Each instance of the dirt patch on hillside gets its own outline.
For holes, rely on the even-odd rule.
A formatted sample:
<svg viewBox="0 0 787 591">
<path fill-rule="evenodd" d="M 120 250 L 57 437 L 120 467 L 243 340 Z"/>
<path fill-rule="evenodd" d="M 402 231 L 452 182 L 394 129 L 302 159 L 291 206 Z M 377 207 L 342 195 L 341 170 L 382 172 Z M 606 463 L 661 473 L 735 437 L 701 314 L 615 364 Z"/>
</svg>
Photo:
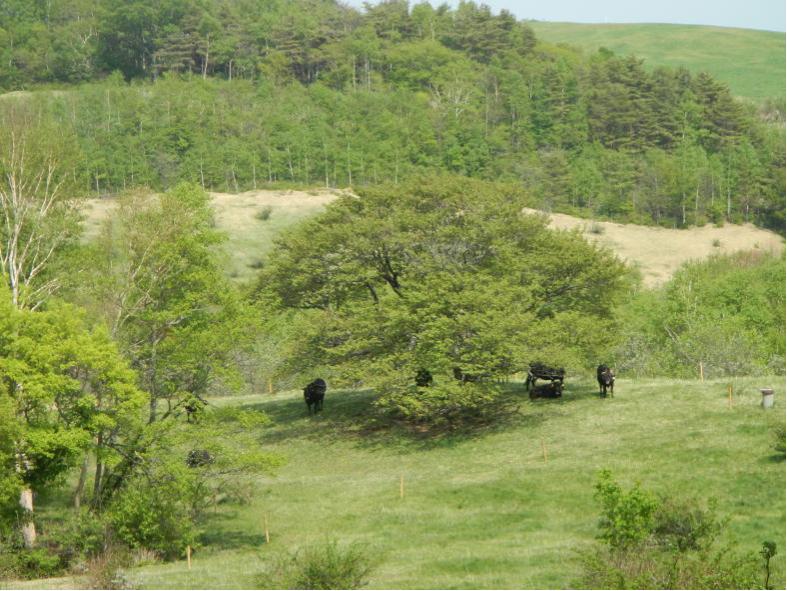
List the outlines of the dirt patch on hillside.
<svg viewBox="0 0 787 591">
<path fill-rule="evenodd" d="M 558 229 L 579 229 L 587 239 L 610 248 L 626 261 L 640 270 L 645 286 L 652 287 L 665 283 L 680 265 L 689 260 L 700 259 L 719 253 L 729 253 L 742 250 L 760 249 L 764 251 L 782 252 L 784 248 L 784 239 L 776 233 L 756 227 L 750 224 L 740 225 L 729 224 L 722 227 L 708 226 L 685 229 L 670 229 L 630 224 L 594 221 L 557 213 L 547 214 L 550 227 Z M 527 213 L 544 214 L 537 210 L 525 209 Z"/>
</svg>

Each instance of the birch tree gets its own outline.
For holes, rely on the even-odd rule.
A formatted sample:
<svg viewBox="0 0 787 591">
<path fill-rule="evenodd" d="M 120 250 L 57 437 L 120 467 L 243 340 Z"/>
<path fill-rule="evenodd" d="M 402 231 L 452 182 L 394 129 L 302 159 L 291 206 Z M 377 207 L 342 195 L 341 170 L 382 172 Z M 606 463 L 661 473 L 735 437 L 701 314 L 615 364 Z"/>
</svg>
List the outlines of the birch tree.
<svg viewBox="0 0 787 591">
<path fill-rule="evenodd" d="M 70 161 L 77 157 L 77 151 L 69 136 L 48 122 L 42 122 L 34 109 L 15 106 L 0 114 L 0 277 L 10 287 L 12 302 L 17 308 L 38 309 L 59 287 L 58 279 L 49 271 L 56 254 L 76 239 L 79 230 L 78 217 L 79 200 L 73 191 L 73 168 Z"/>
</svg>

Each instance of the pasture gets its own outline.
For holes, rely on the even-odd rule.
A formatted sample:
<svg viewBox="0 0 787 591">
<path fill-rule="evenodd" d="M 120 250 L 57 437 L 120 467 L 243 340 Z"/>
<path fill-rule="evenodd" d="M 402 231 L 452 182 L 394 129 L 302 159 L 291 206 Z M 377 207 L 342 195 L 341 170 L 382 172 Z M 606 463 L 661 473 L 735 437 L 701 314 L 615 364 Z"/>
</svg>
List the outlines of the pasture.
<svg viewBox="0 0 787 591">
<path fill-rule="evenodd" d="M 563 399 L 529 401 L 521 384 L 511 386 L 511 396 L 519 397 L 519 413 L 507 423 L 472 436 L 452 435 L 429 438 L 370 428 L 366 418 L 371 392 L 327 390 L 324 413 L 309 418 L 301 391 L 216 399 L 212 403 L 261 409 L 270 414 L 274 425 L 259 431 L 260 447 L 284 454 L 288 459 L 277 475 L 260 480 L 246 506 L 224 506 L 209 519 L 190 571 L 185 561 L 137 567 L 128 572 L 133 584 L 142 588 L 265 588 L 266 574 L 281 554 L 330 539 L 343 543 L 360 542 L 377 563 L 367 585 L 371 588 L 573 588 L 579 573 L 575 553 L 593 543 L 599 511 L 592 493 L 597 471 L 608 467 L 625 487 L 637 481 L 654 492 L 718 500 L 718 513 L 730 518 L 730 533 L 745 551 L 756 552 L 765 539 L 778 543 L 774 588 L 784 588 L 785 462 L 774 450 L 774 426 L 784 421 L 784 380 L 780 377 L 705 381 L 651 380 L 631 381 L 620 375 L 613 399 L 600 400 L 594 376 L 567 376 Z M 79 577 L 11 583 L 11 588 L 79 587 Z M 761 409 L 759 387 L 775 387 L 776 409 Z M 733 407 L 728 407 L 727 384 L 734 385 Z M 264 520 L 270 527 L 270 544 L 265 544 Z M 400 478 L 404 476 L 404 498 L 400 498 Z"/>
<path fill-rule="evenodd" d="M 760 102 L 769 97 L 785 97 L 785 34 L 777 32 L 707 26 L 664 24 L 587 24 L 532 21 L 528 23 L 539 38 L 552 43 L 564 43 L 580 47 L 588 54 L 603 46 L 620 55 L 634 55 L 644 59 L 646 66 L 684 67 L 695 73 L 705 71 L 728 85 L 734 95 Z"/>
</svg>

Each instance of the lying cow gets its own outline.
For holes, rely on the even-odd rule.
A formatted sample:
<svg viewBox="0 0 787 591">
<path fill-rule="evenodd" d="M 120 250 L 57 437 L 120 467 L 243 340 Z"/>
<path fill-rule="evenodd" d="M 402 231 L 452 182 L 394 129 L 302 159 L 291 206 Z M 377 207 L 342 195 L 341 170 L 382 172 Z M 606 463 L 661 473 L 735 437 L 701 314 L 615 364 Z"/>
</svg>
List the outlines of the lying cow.
<svg viewBox="0 0 787 591">
<path fill-rule="evenodd" d="M 327 387 L 325 381 L 318 377 L 317 379 L 308 384 L 304 389 L 304 398 L 310 415 L 322 410 L 325 395 Z"/>
<path fill-rule="evenodd" d="M 606 365 L 598 365 L 597 372 L 597 380 L 599 385 L 600 395 L 605 398 L 609 388 L 610 396 L 614 398 L 614 385 L 615 377 L 613 371 Z"/>
<path fill-rule="evenodd" d="M 562 396 L 563 386 L 563 382 L 555 380 L 550 383 L 533 386 L 529 391 L 529 395 L 531 399 L 542 398 L 559 398 Z"/>
</svg>

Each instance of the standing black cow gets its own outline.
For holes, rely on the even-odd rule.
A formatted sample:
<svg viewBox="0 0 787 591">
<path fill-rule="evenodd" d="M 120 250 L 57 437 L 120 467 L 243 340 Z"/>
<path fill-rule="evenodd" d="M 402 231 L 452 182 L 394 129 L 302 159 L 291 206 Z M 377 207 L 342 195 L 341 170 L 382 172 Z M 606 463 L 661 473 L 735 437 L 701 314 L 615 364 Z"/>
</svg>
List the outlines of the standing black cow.
<svg viewBox="0 0 787 591">
<path fill-rule="evenodd" d="M 323 403 L 327 387 L 325 381 L 318 377 L 317 379 L 308 384 L 304 389 L 304 398 L 310 415 L 317 412 L 321 411 L 323 407 Z"/>
<path fill-rule="evenodd" d="M 597 378 L 601 396 L 606 398 L 607 390 L 609 388 L 610 396 L 614 398 L 614 386 L 615 376 L 611 369 L 606 365 L 598 365 L 597 372 Z"/>
</svg>

